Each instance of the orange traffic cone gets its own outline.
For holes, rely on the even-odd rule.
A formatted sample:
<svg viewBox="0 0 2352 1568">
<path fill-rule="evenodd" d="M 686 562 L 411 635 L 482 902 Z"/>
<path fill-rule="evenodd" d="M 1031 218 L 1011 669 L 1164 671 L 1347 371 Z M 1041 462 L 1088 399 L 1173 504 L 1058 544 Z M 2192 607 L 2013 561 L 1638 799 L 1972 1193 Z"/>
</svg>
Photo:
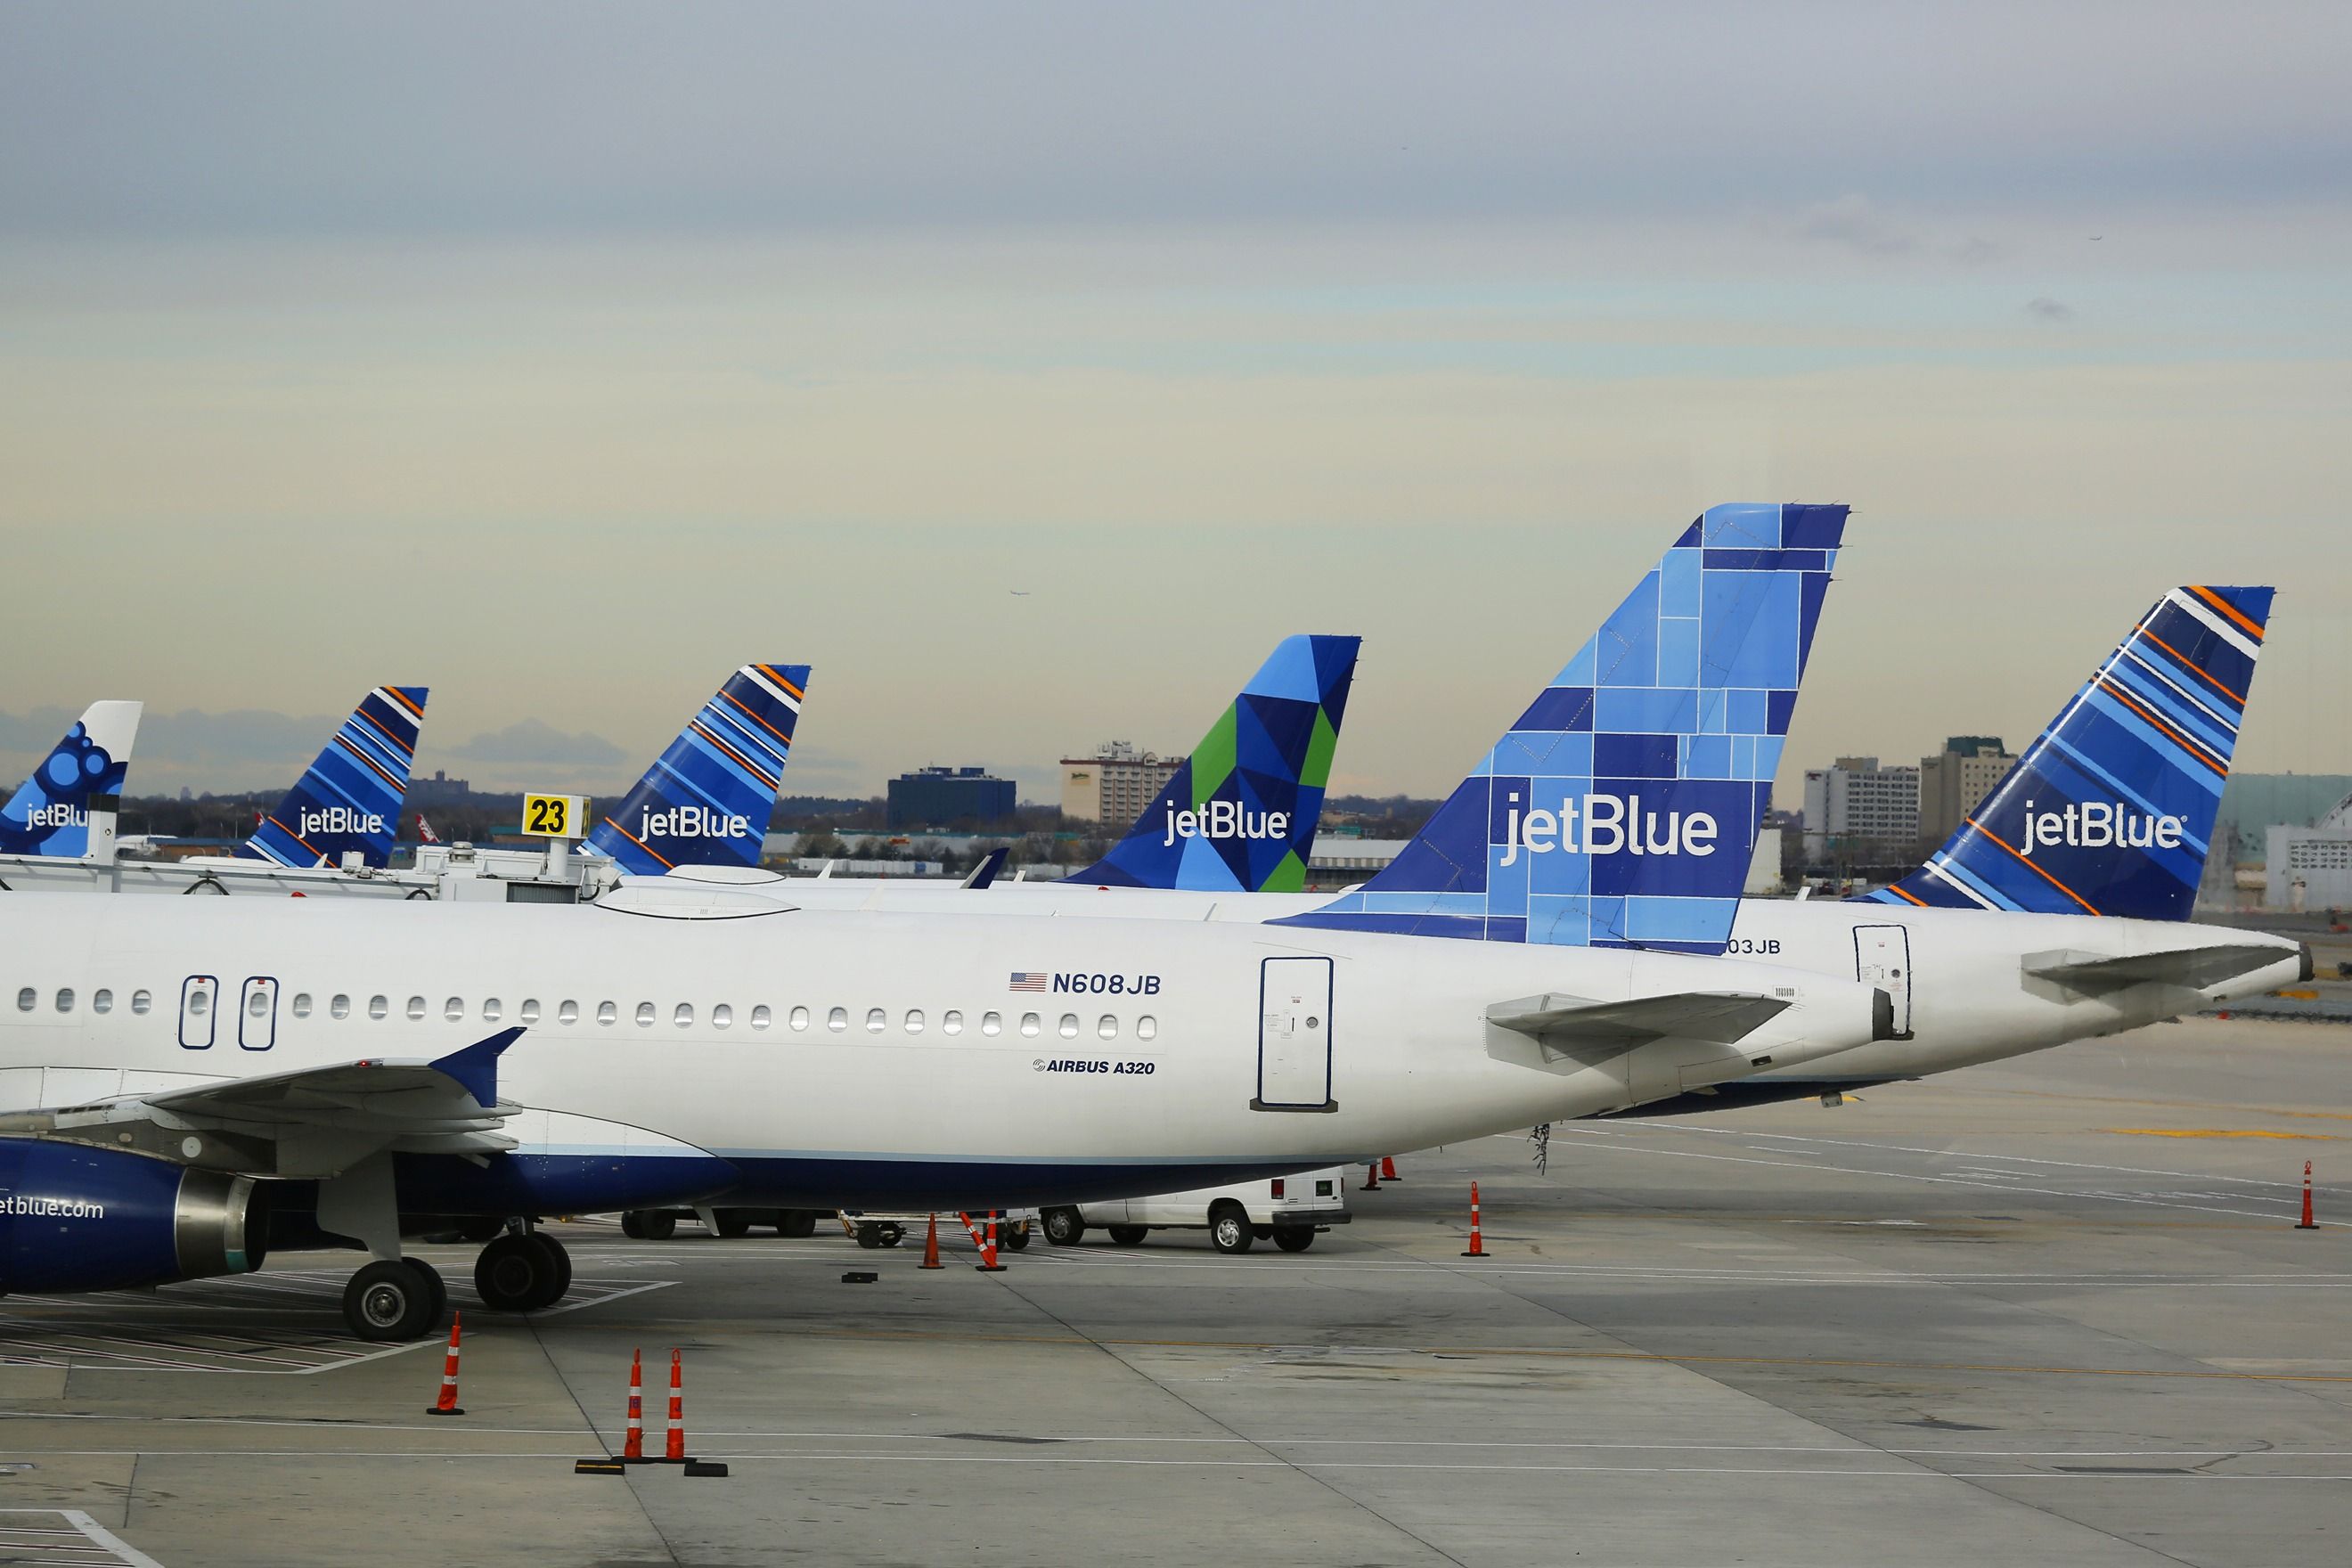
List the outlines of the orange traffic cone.
<svg viewBox="0 0 2352 1568">
<path fill-rule="evenodd" d="M 671 1375 L 666 1449 L 663 1462 L 683 1464 L 687 1462 L 682 1408 L 682 1353 L 674 1348 Z"/>
<path fill-rule="evenodd" d="M 1359 1190 L 1367 1192 L 1379 1190 L 1381 1177 L 1378 1161 L 1368 1163 L 1367 1181 Z"/>
<path fill-rule="evenodd" d="M 1470 1244 L 1468 1248 L 1460 1255 L 1465 1258 L 1484 1258 L 1489 1256 L 1483 1247 L 1478 1184 L 1474 1181 L 1472 1187 Z"/>
<path fill-rule="evenodd" d="M 634 1349 L 630 1374 L 624 1453 L 621 1457 L 625 1463 L 646 1463 L 643 1447 L 641 1352 Z"/>
<path fill-rule="evenodd" d="M 466 1413 L 457 1404 L 461 1319 L 461 1313 L 454 1313 L 445 1361 L 445 1368 L 438 1397 L 435 1405 L 428 1408 L 426 1414 L 438 1416 L 461 1416 Z"/>
<path fill-rule="evenodd" d="M 2301 1219 L 2296 1228 L 2317 1229 L 2315 1217 L 2312 1182 L 2312 1162 L 2307 1160 L 2305 1166 Z"/>
<path fill-rule="evenodd" d="M 934 1212 L 929 1218 L 923 1258 L 919 1267 L 923 1269 L 939 1269 L 944 1267 L 940 1258 L 937 1221 L 937 1215 Z"/>
<path fill-rule="evenodd" d="M 1389 1182 L 1402 1181 L 1395 1168 L 1393 1158 L 1383 1156 L 1381 1162 L 1380 1176 L 1381 1180 Z"/>
</svg>

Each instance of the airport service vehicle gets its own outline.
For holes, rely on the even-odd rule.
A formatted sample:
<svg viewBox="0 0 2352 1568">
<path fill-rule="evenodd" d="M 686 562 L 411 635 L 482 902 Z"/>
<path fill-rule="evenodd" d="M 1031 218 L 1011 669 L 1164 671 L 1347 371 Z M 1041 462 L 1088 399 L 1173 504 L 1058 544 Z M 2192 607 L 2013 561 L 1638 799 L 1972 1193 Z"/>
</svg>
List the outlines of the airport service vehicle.
<svg viewBox="0 0 2352 1568">
<path fill-rule="evenodd" d="M 0 885 L 4 885 L 15 859 L 76 861 L 96 853 L 111 854 L 113 844 L 111 807 L 125 778 L 143 707 L 136 701 L 104 700 L 91 704 L 0 810 Z M 93 834 L 92 808 L 100 811 L 100 831 Z"/>
<path fill-rule="evenodd" d="M 1287 1176 L 1126 1199 L 1052 1207 L 1042 1211 L 1042 1225 L 1048 1240 L 1057 1246 L 1077 1245 L 1088 1227 L 1102 1226 L 1116 1245 L 1137 1246 L 1154 1229 L 1206 1229 L 1216 1250 L 1233 1255 L 1248 1251 L 1255 1240 L 1269 1240 L 1285 1252 L 1305 1252 L 1319 1231 L 1350 1221 L 1344 1170 L 1337 1166 Z"/>
<path fill-rule="evenodd" d="M 442 1292 L 401 1250 L 401 1237 L 547 1215 L 717 1201 L 742 1207 L 984 1210 L 1271 1176 L 1627 1105 L 1852 1047 L 1891 1030 L 1891 1002 L 1875 987 L 1757 963 L 1663 952 L 1192 922 L 868 915 L 787 910 L 768 899 L 668 907 L 622 889 L 589 907 L 452 905 L 428 919 L 359 900 L 0 899 L 0 1290 L 102 1289 L 257 1267 L 266 1248 L 356 1243 L 374 1257 L 346 1289 L 346 1321 L 362 1336 L 405 1339 L 430 1331 Z M 474 1278 L 492 1304 L 548 1305 L 563 1289 L 561 1247 L 531 1231 L 490 1239 Z M 906 1087 L 877 1098 L 877 1074 Z"/>
</svg>

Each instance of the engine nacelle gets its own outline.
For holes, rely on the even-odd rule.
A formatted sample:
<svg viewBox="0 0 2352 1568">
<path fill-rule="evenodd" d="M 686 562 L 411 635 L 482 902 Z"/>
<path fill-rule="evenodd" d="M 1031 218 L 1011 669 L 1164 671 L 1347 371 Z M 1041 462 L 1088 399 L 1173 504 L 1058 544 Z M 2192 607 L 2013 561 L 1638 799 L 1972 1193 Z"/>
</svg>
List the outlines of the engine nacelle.
<svg viewBox="0 0 2352 1568">
<path fill-rule="evenodd" d="M 152 1156 L 58 1141 L 0 1138 L 0 1291 L 68 1292 L 133 1288 L 257 1269 L 267 1252 L 267 1214 L 261 1187 L 251 1178 L 186 1166 Z"/>
</svg>

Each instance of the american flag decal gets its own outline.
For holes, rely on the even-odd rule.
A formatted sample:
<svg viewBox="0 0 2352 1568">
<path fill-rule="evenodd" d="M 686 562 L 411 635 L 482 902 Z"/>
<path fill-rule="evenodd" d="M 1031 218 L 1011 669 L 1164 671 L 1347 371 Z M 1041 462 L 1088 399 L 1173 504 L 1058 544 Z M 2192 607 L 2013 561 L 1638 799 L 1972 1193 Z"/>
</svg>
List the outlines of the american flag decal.
<svg viewBox="0 0 2352 1568">
<path fill-rule="evenodd" d="M 1047 975 L 1041 972 L 1013 972 L 1010 976 L 1009 990 L 1013 992 L 1042 993 L 1046 990 Z"/>
</svg>

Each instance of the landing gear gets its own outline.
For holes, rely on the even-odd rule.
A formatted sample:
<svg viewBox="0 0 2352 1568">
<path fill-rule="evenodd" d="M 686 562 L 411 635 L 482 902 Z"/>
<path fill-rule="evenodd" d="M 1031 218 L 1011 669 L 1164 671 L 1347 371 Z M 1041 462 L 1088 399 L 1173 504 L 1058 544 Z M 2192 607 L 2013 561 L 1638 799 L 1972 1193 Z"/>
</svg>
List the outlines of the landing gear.
<svg viewBox="0 0 2352 1568">
<path fill-rule="evenodd" d="M 630 1210 L 622 1212 L 621 1227 L 625 1237 L 639 1240 L 646 1239 L 643 1225 L 644 1211 Z"/>
<path fill-rule="evenodd" d="M 811 1210 L 795 1209 L 782 1211 L 775 1226 L 779 1236 L 788 1238 L 808 1238 L 815 1234 L 817 1213 Z"/>
<path fill-rule="evenodd" d="M 638 1238 L 658 1242 L 671 1240 L 676 1233 L 677 1216 L 674 1212 L 667 1210 L 634 1210 L 639 1225 Z"/>
<path fill-rule="evenodd" d="M 382 1342 L 414 1341 L 436 1327 L 446 1294 L 436 1270 L 413 1259 L 375 1260 L 356 1272 L 345 1287 L 342 1305 L 347 1324 L 357 1338 Z"/>
<path fill-rule="evenodd" d="M 1272 1237 L 1278 1248 L 1286 1253 L 1299 1253 L 1307 1250 L 1313 1244 L 1317 1233 L 1311 1228 L 1301 1226 L 1278 1226 L 1272 1231 Z"/>
<path fill-rule="evenodd" d="M 896 1223 L 860 1221 L 856 1227 L 855 1236 L 857 1247 L 866 1249 L 877 1249 L 899 1246 L 904 1237 L 904 1228 Z"/>
<path fill-rule="evenodd" d="M 1032 1228 L 1028 1221 L 1023 1220 L 1010 1223 L 1009 1226 L 1001 1224 L 999 1240 L 1002 1247 L 1017 1251 L 1026 1249 L 1032 1238 Z"/>
<path fill-rule="evenodd" d="M 713 1227 L 719 1237 L 725 1238 L 739 1238 L 749 1235 L 752 1223 L 751 1215 L 747 1211 L 737 1209 L 720 1209 L 713 1211 Z"/>
<path fill-rule="evenodd" d="M 1148 1226 L 1129 1225 L 1114 1225 L 1108 1227 L 1108 1233 L 1114 1244 L 1122 1247 L 1130 1247 L 1141 1245 L 1148 1232 Z"/>
<path fill-rule="evenodd" d="M 552 1305 L 567 1292 L 572 1271 L 566 1248 L 541 1232 L 503 1235 L 487 1245 L 478 1258 L 474 1271 L 475 1288 L 485 1305 L 499 1311 L 536 1311 Z"/>
<path fill-rule="evenodd" d="M 1066 1206 L 1045 1209 L 1040 1217 L 1047 1241 L 1056 1247 L 1074 1246 L 1082 1241 L 1086 1229 L 1079 1209 Z"/>
</svg>

